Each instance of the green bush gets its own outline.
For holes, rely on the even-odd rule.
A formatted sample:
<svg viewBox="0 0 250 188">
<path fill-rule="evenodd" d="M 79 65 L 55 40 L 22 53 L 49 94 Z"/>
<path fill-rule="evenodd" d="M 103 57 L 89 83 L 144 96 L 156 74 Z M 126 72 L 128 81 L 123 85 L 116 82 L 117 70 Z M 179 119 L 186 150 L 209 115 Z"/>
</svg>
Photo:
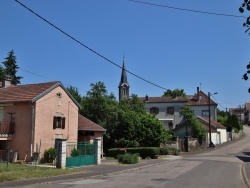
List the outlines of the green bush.
<svg viewBox="0 0 250 188">
<path fill-rule="evenodd" d="M 135 154 L 135 153 L 139 154 L 139 156 L 143 159 L 144 159 L 149 157 L 153 159 L 154 157 L 155 159 L 155 156 L 160 154 L 160 148 L 158 147 L 140 147 L 136 148 L 126 148 L 126 153 L 128 153 Z M 112 157 L 117 158 L 119 154 L 125 154 L 125 151 L 122 150 L 122 151 L 118 148 L 112 148 L 114 149 L 109 149 L 108 152 L 108 157 Z"/>
<path fill-rule="evenodd" d="M 52 163 L 55 158 L 57 153 L 55 148 L 52 148 L 52 147 L 48 149 L 45 149 L 44 154 L 44 162 L 47 163 Z"/>
<path fill-rule="evenodd" d="M 71 157 L 75 157 L 80 155 L 80 150 L 75 148 L 71 150 L 71 154 L 70 155 Z"/>
<path fill-rule="evenodd" d="M 180 151 L 177 149 L 173 147 L 166 146 L 160 149 L 160 154 L 163 155 L 179 155 Z"/>
<path fill-rule="evenodd" d="M 124 154 L 121 154 L 117 156 L 118 160 L 119 163 L 126 164 L 132 164 L 139 163 L 139 154 L 135 154 L 128 153 Z"/>
</svg>

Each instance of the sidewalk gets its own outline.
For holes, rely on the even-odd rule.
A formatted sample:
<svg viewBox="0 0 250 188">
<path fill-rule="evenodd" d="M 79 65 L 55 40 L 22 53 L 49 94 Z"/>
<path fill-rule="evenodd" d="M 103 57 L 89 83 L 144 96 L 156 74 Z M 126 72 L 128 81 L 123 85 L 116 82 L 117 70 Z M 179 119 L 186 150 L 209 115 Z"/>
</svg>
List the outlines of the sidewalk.
<svg viewBox="0 0 250 188">
<path fill-rule="evenodd" d="M 79 172 L 74 174 L 64 175 L 52 177 L 25 180 L 15 181 L 4 182 L 0 183 L 0 188 L 7 187 L 20 187 L 29 185 L 49 182 L 62 181 L 68 181 L 76 179 L 85 178 L 96 176 L 98 176 L 110 173 L 116 173 L 122 171 L 130 170 L 148 166 L 157 165 L 155 164 L 165 163 L 173 160 L 177 160 L 183 158 L 180 156 L 170 156 L 168 157 L 163 159 L 159 159 L 141 160 L 141 162 L 137 164 L 127 165 L 119 164 L 114 160 L 102 160 L 102 164 L 100 165 L 87 166 L 78 168 Z"/>
</svg>

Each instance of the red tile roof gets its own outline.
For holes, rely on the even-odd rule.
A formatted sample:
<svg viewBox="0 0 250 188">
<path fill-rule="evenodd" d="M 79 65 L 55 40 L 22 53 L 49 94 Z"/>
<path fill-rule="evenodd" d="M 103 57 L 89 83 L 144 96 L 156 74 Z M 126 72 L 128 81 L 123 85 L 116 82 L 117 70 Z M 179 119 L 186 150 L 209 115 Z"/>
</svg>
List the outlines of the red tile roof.
<svg viewBox="0 0 250 188">
<path fill-rule="evenodd" d="M 203 91 L 199 91 L 199 93 L 194 95 L 188 102 L 187 104 L 192 106 L 201 105 L 208 105 L 208 97 Z M 217 105 L 217 103 L 215 103 L 210 97 L 210 105 Z"/>
<path fill-rule="evenodd" d="M 99 125 L 95 123 L 83 116 L 79 114 L 78 117 L 78 130 L 93 131 L 105 132 L 107 130 L 105 129 Z"/>
<path fill-rule="evenodd" d="M 14 85 L 4 88 L 0 88 L 0 103 L 13 102 L 21 102 L 32 101 L 34 98 L 43 93 L 47 90 L 49 89 L 57 83 L 59 82 L 48 82 L 46 83 L 35 84 L 19 85 Z"/>
<path fill-rule="evenodd" d="M 79 103 L 78 103 L 62 84 L 61 82 L 57 81 L 53 82 L 41 83 L 34 84 L 16 85 L 12 85 L 8 87 L 2 88 L 0 88 L 0 103 L 4 103 L 21 102 L 34 102 L 47 94 L 57 87 L 60 86 L 62 87 L 69 96 L 76 104 L 80 109 L 81 107 Z"/>
<path fill-rule="evenodd" d="M 153 103 L 170 103 L 181 102 L 185 102 L 185 104 L 188 100 L 187 98 L 183 97 L 168 97 L 162 96 L 164 97 L 148 97 L 148 98 L 147 102 L 145 97 L 139 97 L 139 98 L 142 102 Z"/>
<path fill-rule="evenodd" d="M 211 119 L 210 120 L 210 122 L 212 126 L 210 127 L 213 127 L 221 129 L 226 129 L 226 127 L 220 123 Z M 204 125 L 208 126 L 209 120 L 209 118 L 205 117 L 202 117 L 198 116 L 197 118 L 202 122 L 200 123 L 206 124 Z"/>
</svg>

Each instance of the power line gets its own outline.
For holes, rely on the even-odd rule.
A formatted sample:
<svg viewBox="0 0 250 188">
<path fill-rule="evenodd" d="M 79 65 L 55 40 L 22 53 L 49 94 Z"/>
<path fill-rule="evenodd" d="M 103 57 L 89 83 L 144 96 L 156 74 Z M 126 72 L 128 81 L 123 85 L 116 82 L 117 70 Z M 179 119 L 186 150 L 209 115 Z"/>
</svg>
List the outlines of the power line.
<svg viewBox="0 0 250 188">
<path fill-rule="evenodd" d="M 17 0 L 14 0 L 18 3 L 23 7 L 28 10 L 41 19 L 51 26 L 65 35 L 71 39 L 87 49 L 103 59 L 116 66 L 122 69 L 122 67 L 121 66 L 117 64 L 112 61 L 91 48 L 81 42 L 72 36 L 61 29 L 38 14 L 32 10 L 22 3 Z M 148 83 L 164 90 L 168 90 L 167 89 L 156 84 L 137 75 L 128 70 L 126 70 L 127 72 L 136 77 Z"/>
<path fill-rule="evenodd" d="M 206 14 L 220 16 L 232 17 L 241 18 L 246 18 L 248 17 L 235 15 L 220 13 L 211 12 L 196 10 L 188 9 L 175 7 L 164 5 L 151 3 L 142 1 L 132 0 L 127 0 L 135 3 L 138 3 L 148 5 L 160 7 L 165 8 L 177 10 L 190 12 L 197 13 Z"/>
</svg>

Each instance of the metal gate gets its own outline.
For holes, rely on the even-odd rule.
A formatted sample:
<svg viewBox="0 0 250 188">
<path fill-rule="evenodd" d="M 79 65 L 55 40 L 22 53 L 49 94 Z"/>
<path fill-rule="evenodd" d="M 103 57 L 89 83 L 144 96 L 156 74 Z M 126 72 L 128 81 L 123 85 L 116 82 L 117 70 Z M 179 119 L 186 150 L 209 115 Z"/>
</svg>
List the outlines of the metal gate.
<svg viewBox="0 0 250 188">
<path fill-rule="evenodd" d="M 80 143 L 67 143 L 66 150 L 66 167 L 75 167 L 91 165 L 95 164 L 96 154 L 95 144 L 93 144 L 86 142 Z"/>
</svg>

